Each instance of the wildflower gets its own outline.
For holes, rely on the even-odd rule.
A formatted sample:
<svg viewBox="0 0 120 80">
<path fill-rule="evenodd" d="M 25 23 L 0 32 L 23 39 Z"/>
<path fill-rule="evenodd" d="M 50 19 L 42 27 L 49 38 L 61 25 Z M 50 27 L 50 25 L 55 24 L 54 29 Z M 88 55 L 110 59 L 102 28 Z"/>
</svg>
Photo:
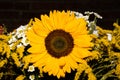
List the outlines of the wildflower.
<svg viewBox="0 0 120 80">
<path fill-rule="evenodd" d="M 30 67 L 29 65 L 28 72 L 32 72 L 36 70 L 35 69 L 33 65 L 31 65 Z"/>
<path fill-rule="evenodd" d="M 57 11 L 52 12 L 54 13 L 50 12 L 50 17 L 49 17 L 46 15 L 42 15 L 40 20 L 36 18 L 33 24 L 33 26 L 31 26 L 31 30 L 30 28 L 27 33 L 27 37 L 30 42 L 31 47 L 28 50 L 29 54 L 30 52 L 31 58 L 30 62 L 33 62 L 35 67 L 42 67 L 44 72 L 48 72 L 49 75 L 54 74 L 52 75 L 59 77 L 57 78 L 64 77 L 66 72 L 70 73 L 72 68 L 74 70 L 75 70 L 82 59 L 86 57 L 91 56 L 91 52 L 89 52 L 89 47 L 91 47 L 92 43 L 90 42 L 91 40 L 90 34 L 89 36 L 88 33 L 86 25 L 87 24 L 84 18 L 76 18 L 74 14 L 70 14 L 69 10 L 68 12 L 61 11 L 63 12 Z M 64 17 L 66 18 L 63 18 Z"/>
<path fill-rule="evenodd" d="M 35 80 L 35 76 L 34 75 L 30 75 L 29 78 L 31 80 Z"/>
</svg>

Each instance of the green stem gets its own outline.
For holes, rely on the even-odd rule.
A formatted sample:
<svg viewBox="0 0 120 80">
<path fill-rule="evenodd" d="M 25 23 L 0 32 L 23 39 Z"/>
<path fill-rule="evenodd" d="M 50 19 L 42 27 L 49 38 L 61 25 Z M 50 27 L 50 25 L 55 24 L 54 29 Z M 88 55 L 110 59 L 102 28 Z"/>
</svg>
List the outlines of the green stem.
<svg viewBox="0 0 120 80">
<path fill-rule="evenodd" d="M 111 75 L 115 72 L 115 69 L 113 69 L 111 70 L 104 75 L 103 76 L 100 80 L 105 80 Z"/>
<path fill-rule="evenodd" d="M 115 65 L 116 64 L 111 64 L 109 65 L 105 65 L 98 67 L 93 70 L 94 71 L 98 69 L 111 67 Z"/>
</svg>

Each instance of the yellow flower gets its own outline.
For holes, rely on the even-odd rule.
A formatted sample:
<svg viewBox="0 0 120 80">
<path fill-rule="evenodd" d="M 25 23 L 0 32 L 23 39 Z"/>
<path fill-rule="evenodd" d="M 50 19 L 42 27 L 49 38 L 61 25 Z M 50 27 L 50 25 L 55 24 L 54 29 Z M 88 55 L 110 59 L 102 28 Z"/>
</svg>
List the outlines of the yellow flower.
<svg viewBox="0 0 120 80">
<path fill-rule="evenodd" d="M 88 66 L 87 64 L 79 64 L 79 66 L 75 75 L 74 80 L 80 80 L 78 79 L 82 76 L 80 76 L 84 70 L 85 70 L 89 67 Z"/>
<path fill-rule="evenodd" d="M 13 59 L 15 62 L 15 63 L 17 66 L 18 68 L 20 65 L 20 63 L 17 53 L 12 53 L 11 55 Z"/>
<path fill-rule="evenodd" d="M 9 36 L 4 35 L 0 35 L 0 54 L 3 55 L 5 54 L 8 59 L 10 56 L 10 48 L 7 42 L 9 37 Z"/>
<path fill-rule="evenodd" d="M 55 9 L 52 13 L 51 11 L 49 16 L 45 15 L 41 15 L 41 20 L 40 20 L 36 18 L 35 19 L 31 28 L 32 29 L 29 29 L 27 33 L 27 37 L 30 42 L 31 47 L 28 50 L 28 52 L 30 52 L 32 56 L 31 57 L 31 61 L 29 62 L 33 62 L 35 67 L 42 68 L 42 69 L 44 72 L 48 72 L 49 75 L 54 74 L 52 75 L 59 77 L 57 78 L 64 77 L 66 72 L 70 73 L 72 68 L 73 70 L 77 69 L 79 63 L 81 63 L 83 58 L 90 56 L 91 56 L 91 53 L 87 50 L 89 50 L 92 44 L 91 43 L 91 38 L 89 34 L 88 36 L 88 33 L 86 25 L 86 21 L 82 18 L 76 18 L 75 15 L 70 13 L 70 11 L 64 12 L 66 11 L 59 12 L 61 11 L 55 11 Z"/>
<path fill-rule="evenodd" d="M 24 75 L 20 75 L 15 79 L 18 80 L 24 80 L 25 76 Z"/>
<path fill-rule="evenodd" d="M 94 74 L 92 72 L 88 74 L 88 80 L 97 80 Z"/>
<path fill-rule="evenodd" d="M 27 56 L 24 56 L 22 60 L 22 61 L 24 64 L 23 70 L 24 69 L 26 69 L 28 67 L 30 59 L 31 59 L 31 55 Z"/>
<path fill-rule="evenodd" d="M 80 64 L 79 65 L 79 66 L 75 75 L 74 80 L 78 80 L 82 78 L 84 76 L 80 76 L 84 74 L 83 73 L 86 74 L 88 74 L 88 80 L 97 80 L 95 76 L 92 71 L 92 69 L 87 63 L 85 64 L 86 63 Z M 86 73 L 84 73 L 84 72 L 85 72 Z"/>
<path fill-rule="evenodd" d="M 112 43 L 115 44 L 115 47 L 120 50 L 120 26 L 116 23 L 115 23 L 112 25 L 116 27 L 115 28 L 113 31 L 112 37 L 113 35 Z"/>
<path fill-rule="evenodd" d="M 3 67 L 6 62 L 7 64 L 7 60 L 0 60 L 0 68 Z"/>
<path fill-rule="evenodd" d="M 97 80 L 95 76 L 92 71 L 92 68 L 88 67 L 85 71 L 86 74 L 87 72 L 88 76 L 88 80 Z"/>
<path fill-rule="evenodd" d="M 20 58 L 24 57 L 23 56 L 24 48 L 24 46 L 19 46 L 21 47 L 18 47 L 16 52 L 18 53 Z"/>
<path fill-rule="evenodd" d="M 117 64 L 115 72 L 117 75 L 118 76 L 120 77 L 120 64 Z"/>
<path fill-rule="evenodd" d="M 120 50 L 120 37 L 119 35 L 119 40 L 116 41 L 115 46 L 117 48 Z"/>
</svg>

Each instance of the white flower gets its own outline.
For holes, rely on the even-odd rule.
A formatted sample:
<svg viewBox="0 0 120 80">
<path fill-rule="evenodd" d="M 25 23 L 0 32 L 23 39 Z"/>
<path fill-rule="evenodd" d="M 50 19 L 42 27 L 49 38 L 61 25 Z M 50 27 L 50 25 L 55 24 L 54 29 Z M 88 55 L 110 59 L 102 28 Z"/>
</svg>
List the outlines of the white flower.
<svg viewBox="0 0 120 80">
<path fill-rule="evenodd" d="M 21 42 L 24 46 L 26 46 L 30 43 L 29 42 L 26 37 L 26 35 L 23 35 Z"/>
<path fill-rule="evenodd" d="M 17 40 L 15 36 L 11 36 L 13 37 L 8 41 L 10 43 L 18 41 Z"/>
<path fill-rule="evenodd" d="M 35 80 L 35 76 L 34 75 L 30 75 L 29 78 L 31 80 Z"/>
<path fill-rule="evenodd" d="M 102 15 L 101 17 L 98 13 L 86 11 L 85 14 L 89 15 L 94 14 L 97 18 L 102 19 Z"/>
<path fill-rule="evenodd" d="M 90 14 L 88 15 L 95 13 L 93 12 L 86 11 L 85 14 Z"/>
<path fill-rule="evenodd" d="M 13 45 L 13 44 L 8 45 L 10 46 L 11 49 Z"/>
<path fill-rule="evenodd" d="M 18 46 L 17 44 L 17 48 L 21 47 L 22 46 L 23 46 L 21 42 Z"/>
<path fill-rule="evenodd" d="M 12 35 L 11 39 L 7 42 L 10 44 L 10 48 L 12 48 L 12 46 L 16 41 L 21 39 L 21 43 L 17 45 L 17 47 L 21 46 L 24 45 L 22 46 L 26 46 L 30 43 L 29 42 L 26 38 L 26 36 L 25 32 L 26 32 L 28 28 L 27 25 L 23 26 L 21 25 L 20 27 L 15 30 L 11 33 L 9 34 Z"/>
<path fill-rule="evenodd" d="M 97 13 L 94 12 L 94 14 L 97 18 L 102 19 L 102 16 L 101 16 Z"/>
<path fill-rule="evenodd" d="M 35 69 L 33 65 L 31 65 L 30 67 L 29 65 L 28 72 L 32 72 L 36 70 Z"/>
<path fill-rule="evenodd" d="M 89 17 L 90 16 L 85 16 L 81 13 L 75 11 L 71 11 L 72 14 L 73 12 L 76 16 L 76 18 L 84 18 L 87 22 Z"/>
<path fill-rule="evenodd" d="M 93 33 L 94 34 L 97 36 L 98 36 L 98 31 L 96 30 L 94 30 Z"/>
<path fill-rule="evenodd" d="M 111 41 L 112 39 L 112 35 L 109 33 L 107 33 L 108 39 L 108 41 Z"/>
</svg>

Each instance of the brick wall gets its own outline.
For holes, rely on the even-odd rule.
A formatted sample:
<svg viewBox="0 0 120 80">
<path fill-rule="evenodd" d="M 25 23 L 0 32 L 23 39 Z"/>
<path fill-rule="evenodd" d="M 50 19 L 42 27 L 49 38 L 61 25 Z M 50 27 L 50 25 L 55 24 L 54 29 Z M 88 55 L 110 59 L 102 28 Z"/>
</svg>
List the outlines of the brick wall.
<svg viewBox="0 0 120 80">
<path fill-rule="evenodd" d="M 39 19 L 40 14 L 44 14 L 46 13 L 48 14 L 50 10 L 55 10 L 53 9 L 62 10 L 71 10 L 78 11 L 83 13 L 85 11 L 94 11 L 98 13 L 102 16 L 103 16 L 103 20 L 99 20 L 98 23 L 98 25 L 102 26 L 103 28 L 112 29 L 112 24 L 118 17 L 120 20 L 120 11 L 119 4 L 120 4 L 119 0 L 0 0 L 0 24 L 4 24 L 8 29 L 8 31 L 11 31 L 16 28 L 20 26 L 20 25 L 24 25 L 28 23 L 31 18 L 38 17 Z"/>
</svg>

